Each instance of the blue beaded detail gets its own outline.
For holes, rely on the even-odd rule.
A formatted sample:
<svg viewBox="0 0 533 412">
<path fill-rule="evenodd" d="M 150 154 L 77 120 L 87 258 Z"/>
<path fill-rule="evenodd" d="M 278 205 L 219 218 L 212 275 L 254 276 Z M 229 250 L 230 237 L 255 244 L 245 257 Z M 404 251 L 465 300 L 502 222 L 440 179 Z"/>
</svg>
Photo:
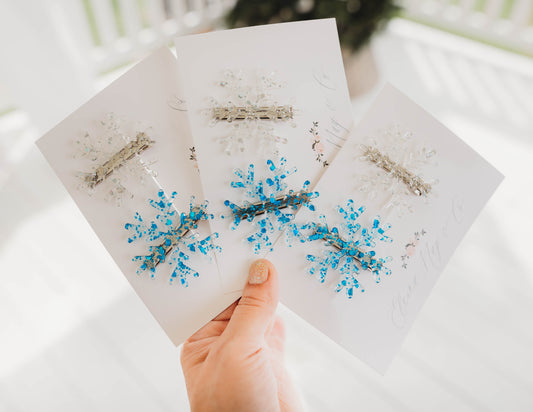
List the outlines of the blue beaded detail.
<svg viewBox="0 0 533 412">
<path fill-rule="evenodd" d="M 255 231 L 246 237 L 245 241 L 252 245 L 255 253 L 265 250 L 273 251 L 272 239 L 273 235 L 282 231 L 290 225 L 298 208 L 304 206 L 313 211 L 314 207 L 311 203 L 312 199 L 318 197 L 318 192 L 307 191 L 311 183 L 307 180 L 300 191 L 296 192 L 291 190 L 286 192 L 287 185 L 285 179 L 297 170 L 294 168 L 290 170 L 285 168 L 286 158 L 281 158 L 277 167 L 272 160 L 267 160 L 267 165 L 271 176 L 265 179 L 256 179 L 254 165 L 250 164 L 246 172 L 238 168 L 234 173 L 237 179 L 231 182 L 231 188 L 244 189 L 247 199 L 241 207 L 227 199 L 224 203 L 231 211 L 231 215 L 221 217 L 233 219 L 231 227 L 234 231 L 242 221 L 253 222 Z"/>
<path fill-rule="evenodd" d="M 213 244 L 213 240 L 219 237 L 216 233 L 201 239 L 195 231 L 199 221 L 212 219 L 213 215 L 207 213 L 207 201 L 197 206 L 192 196 L 188 213 L 179 213 L 173 207 L 173 202 L 178 193 L 174 192 L 168 198 L 162 190 L 158 192 L 158 199 L 149 199 L 149 204 L 158 211 L 154 221 L 146 222 L 138 212 L 134 216 L 136 223 L 127 223 L 124 228 L 134 233 L 128 238 L 128 243 L 143 238 L 148 242 L 155 242 L 149 246 L 150 255 L 136 256 L 132 260 L 142 262 L 138 270 L 137 275 L 149 270 L 153 279 L 157 265 L 162 262 L 167 262 L 174 267 L 170 278 L 170 284 L 177 278 L 182 286 L 187 287 L 189 276 L 198 277 L 199 273 L 186 264 L 190 257 L 187 252 L 199 253 L 207 257 L 212 250 L 220 251 L 220 247 Z"/>
<path fill-rule="evenodd" d="M 376 241 L 393 242 L 386 234 L 391 225 L 382 225 L 378 216 L 374 219 L 370 228 L 364 228 L 356 220 L 366 211 L 364 207 L 355 208 L 353 200 L 349 199 L 346 206 L 337 208 L 344 221 L 339 227 L 329 227 L 323 214 L 319 218 L 319 223 L 313 222 L 302 225 L 292 225 L 290 229 L 292 236 L 299 238 L 302 243 L 318 240 L 324 241 L 325 245 L 322 256 L 307 255 L 305 259 L 312 264 L 307 271 L 312 275 L 317 274 L 321 283 L 325 281 L 329 269 L 338 269 L 342 276 L 336 288 L 336 293 L 344 289 L 348 298 L 353 298 L 355 289 L 364 292 L 358 279 L 358 275 L 361 270 L 367 270 L 373 273 L 375 282 L 379 284 L 382 274 L 390 275 L 391 271 L 385 265 L 391 258 L 378 258 L 374 249 Z"/>
</svg>

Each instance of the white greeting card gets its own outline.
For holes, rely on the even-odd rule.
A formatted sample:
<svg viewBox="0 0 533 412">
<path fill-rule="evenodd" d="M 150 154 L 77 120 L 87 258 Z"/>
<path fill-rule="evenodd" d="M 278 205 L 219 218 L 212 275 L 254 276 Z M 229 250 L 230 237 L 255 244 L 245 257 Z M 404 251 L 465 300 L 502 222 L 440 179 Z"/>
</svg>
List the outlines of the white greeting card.
<svg viewBox="0 0 533 412">
<path fill-rule="evenodd" d="M 386 85 L 315 188 L 320 196 L 313 200 L 316 210 L 302 209 L 296 216 L 296 225 L 289 231 L 291 248 L 280 238 L 273 253 L 268 255 L 280 271 L 280 299 L 287 306 L 349 351 L 382 373 L 386 370 L 427 297 L 458 244 L 503 178 L 501 174 L 449 130 L 392 86 Z"/>
<path fill-rule="evenodd" d="M 334 18 L 312 21 L 267 25 L 176 38 L 175 43 L 181 76 L 205 194 L 211 202 L 213 213 L 227 218 L 210 222 L 213 231 L 218 232 L 225 250 L 218 261 L 228 291 L 241 290 L 250 262 L 263 255 L 278 236 L 278 221 L 268 220 L 249 222 L 243 210 L 245 206 L 281 196 L 291 190 L 298 191 L 312 188 L 344 142 L 352 122 L 351 108 Z M 242 219 L 235 224 L 236 211 L 240 211 Z M 257 190 L 264 190 L 263 199 Z M 240 176 L 233 173 L 240 168 Z"/>
<path fill-rule="evenodd" d="M 47 133 L 37 144 L 104 245 L 136 292 L 171 339 L 177 345 L 230 304 L 236 297 L 221 293 L 221 280 L 209 241 L 210 231 L 204 215 L 197 221 L 199 227 L 194 230 L 190 210 L 191 196 L 195 196 L 193 207 L 201 206 L 204 201 L 187 116 L 183 108 L 175 58 L 167 48 L 155 52 L 133 68 Z"/>
</svg>

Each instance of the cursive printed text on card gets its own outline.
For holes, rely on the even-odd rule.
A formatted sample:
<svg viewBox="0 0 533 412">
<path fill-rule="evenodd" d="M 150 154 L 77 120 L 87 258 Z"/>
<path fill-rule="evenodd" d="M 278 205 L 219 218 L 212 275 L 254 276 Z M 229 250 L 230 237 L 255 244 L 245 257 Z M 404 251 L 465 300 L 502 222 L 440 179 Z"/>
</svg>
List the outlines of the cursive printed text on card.
<svg viewBox="0 0 533 412">
<path fill-rule="evenodd" d="M 423 283 L 429 280 L 433 279 L 434 275 L 439 271 L 443 263 L 443 258 L 441 254 L 441 248 L 442 241 L 448 237 L 455 227 L 459 226 L 462 222 L 464 217 L 464 198 L 458 196 L 451 199 L 451 209 L 436 237 L 431 240 L 426 241 L 423 246 L 419 249 L 417 255 L 422 263 L 422 271 L 414 273 L 411 281 L 400 291 L 393 296 L 391 304 L 391 310 L 390 314 L 392 323 L 400 330 L 406 326 L 410 307 L 417 289 Z"/>
</svg>

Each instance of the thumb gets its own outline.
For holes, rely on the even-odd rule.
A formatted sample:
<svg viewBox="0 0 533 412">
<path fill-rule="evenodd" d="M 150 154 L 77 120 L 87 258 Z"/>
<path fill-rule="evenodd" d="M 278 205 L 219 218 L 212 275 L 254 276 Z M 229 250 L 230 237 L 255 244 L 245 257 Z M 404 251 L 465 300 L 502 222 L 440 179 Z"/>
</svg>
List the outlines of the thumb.
<svg viewBox="0 0 533 412">
<path fill-rule="evenodd" d="M 273 319 L 278 302 L 278 284 L 277 271 L 271 262 L 265 259 L 261 259 L 254 262 L 251 266 L 249 272 L 248 280 L 243 290 L 242 296 L 232 315 L 225 332 L 231 338 L 237 337 L 258 338 L 262 339 L 270 326 Z"/>
</svg>

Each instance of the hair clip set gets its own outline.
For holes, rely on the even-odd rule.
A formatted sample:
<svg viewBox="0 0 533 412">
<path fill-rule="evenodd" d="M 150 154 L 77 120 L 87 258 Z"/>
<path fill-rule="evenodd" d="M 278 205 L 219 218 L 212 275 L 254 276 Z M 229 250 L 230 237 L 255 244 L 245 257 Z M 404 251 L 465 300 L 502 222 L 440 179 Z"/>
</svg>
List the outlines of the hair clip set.
<svg viewBox="0 0 533 412">
<path fill-rule="evenodd" d="M 236 229 L 243 221 L 253 222 L 253 232 L 246 237 L 245 241 L 252 245 L 255 253 L 266 250 L 272 250 L 273 242 L 276 234 L 280 234 L 291 223 L 298 208 L 303 205 L 314 211 L 314 206 L 309 202 L 319 194 L 308 190 L 310 181 L 304 182 L 302 189 L 296 192 L 287 189 L 286 178 L 297 170 L 285 168 L 286 160 L 282 158 L 277 167 L 271 159 L 266 162 L 269 177 L 262 179 L 256 179 L 254 165 L 249 165 L 247 172 L 239 169 L 235 171 L 236 179 L 231 182 L 231 187 L 244 190 L 246 201 L 239 205 L 226 199 L 225 204 L 231 211 L 229 215 L 221 217 L 232 219 L 232 229 Z M 171 206 L 176 194 L 175 191 L 169 200 L 161 190 L 157 200 L 150 200 L 149 204 L 159 212 L 154 221 L 146 222 L 139 213 L 134 214 L 136 223 L 129 223 L 124 227 L 133 233 L 128 242 L 142 238 L 152 243 L 149 247 L 149 255 L 135 257 L 141 264 L 138 273 L 150 271 L 153 278 L 157 264 L 167 261 L 173 266 L 171 281 L 179 276 L 181 285 L 188 286 L 188 276 L 198 276 L 197 272 L 184 263 L 189 259 L 189 255 L 181 249 L 206 255 L 213 250 L 221 251 L 220 247 L 213 244 L 213 240 L 219 237 L 216 233 L 201 240 L 194 234 L 189 235 L 197 226 L 198 221 L 212 219 L 213 215 L 206 213 L 207 202 L 197 207 L 192 200 L 189 213 L 179 213 Z"/>
<path fill-rule="evenodd" d="M 188 212 L 178 212 L 172 204 L 178 193 L 173 192 L 169 199 L 161 189 L 158 193 L 157 199 L 149 199 L 150 206 L 156 210 L 155 220 L 145 221 L 141 215 L 137 212 L 134 217 L 135 223 L 127 223 L 124 228 L 133 233 L 128 239 L 128 244 L 138 239 L 143 239 L 149 243 L 149 255 L 135 256 L 133 260 L 142 262 L 137 274 L 147 271 L 151 273 L 151 277 L 155 276 L 156 267 L 161 263 L 166 262 L 172 266 L 171 283 L 178 278 L 181 285 L 187 287 L 189 276 L 198 277 L 199 273 L 187 265 L 190 258 L 189 253 L 196 253 L 209 257 L 210 252 L 214 250 L 220 251 L 220 247 L 214 244 L 213 240 L 219 237 L 217 233 L 202 238 L 196 231 L 199 222 L 209 220 L 213 218 L 212 214 L 207 213 L 207 201 L 201 204 L 196 204 L 192 196 Z"/>
<path fill-rule="evenodd" d="M 368 194 L 371 199 L 382 196 L 385 202 L 385 209 L 394 207 L 400 216 L 406 211 L 413 212 L 412 206 L 415 197 L 422 197 L 426 201 L 434 192 L 434 186 L 439 182 L 434 179 L 428 179 L 421 176 L 421 171 L 427 166 L 435 165 L 435 151 L 424 146 L 412 138 L 413 134 L 396 124 L 377 132 L 377 135 L 369 139 L 367 143 L 360 146 L 361 154 L 359 158 L 375 166 L 367 172 L 356 176 L 359 190 Z"/>
<path fill-rule="evenodd" d="M 138 156 L 156 143 L 146 131 L 130 133 L 124 132 L 125 126 L 122 120 L 116 117 L 113 113 L 109 113 L 100 124 L 102 130 L 98 136 L 94 137 L 86 132 L 83 137 L 75 141 L 77 152 L 74 158 L 88 158 L 91 162 L 91 171 L 77 173 L 80 180 L 79 189 L 85 190 L 90 196 L 101 187 L 105 194 L 105 199 L 113 202 L 120 206 L 125 197 L 133 197 L 133 193 L 127 189 L 127 181 L 132 178 L 142 184 L 147 176 L 155 176 L 155 172 L 150 169 L 151 163 L 146 163 Z"/>
<path fill-rule="evenodd" d="M 355 209 L 352 200 L 338 210 L 345 222 L 337 227 L 329 227 L 323 214 L 316 222 L 299 225 L 292 221 L 299 207 L 304 206 L 313 211 L 312 199 L 318 197 L 318 192 L 308 191 L 310 182 L 306 181 L 300 191 L 287 190 L 286 178 L 297 170 L 285 168 L 286 160 L 281 158 L 277 167 L 271 159 L 266 162 L 270 176 L 264 179 L 256 179 L 253 163 L 244 171 L 239 169 L 235 171 L 236 178 L 230 187 L 243 190 L 247 199 L 240 205 L 228 200 L 224 202 L 232 213 L 222 218 L 231 218 L 234 231 L 244 220 L 253 223 L 253 231 L 244 240 L 253 246 L 254 253 L 272 249 L 276 234 L 286 231 L 287 239 L 296 238 L 301 242 L 322 241 L 325 245 L 321 256 L 308 254 L 307 259 L 311 264 L 309 274 L 318 274 L 320 282 L 325 282 L 329 269 L 339 270 L 342 277 L 336 288 L 337 293 L 345 288 L 348 297 L 352 299 L 355 289 L 362 290 L 358 278 L 361 269 L 373 273 L 375 281 L 379 282 L 381 274 L 389 275 L 390 271 L 385 265 L 390 258 L 376 256 L 376 241 L 391 242 L 385 232 L 391 226 L 382 226 L 378 217 L 374 220 L 370 228 L 363 228 L 357 220 L 365 208 Z M 124 227 L 133 233 L 128 242 L 142 238 L 149 242 L 149 254 L 135 257 L 141 264 L 138 273 L 149 271 L 154 278 L 156 266 L 165 261 L 172 265 L 171 283 L 178 277 L 182 286 L 188 286 L 188 277 L 197 277 L 198 273 L 187 264 L 190 252 L 207 255 L 214 250 L 221 250 L 212 241 L 218 237 L 217 233 L 200 239 L 195 231 L 199 221 L 214 218 L 206 212 L 207 202 L 197 206 L 192 199 L 188 213 L 179 213 L 173 206 L 175 191 L 169 198 L 160 190 L 157 200 L 149 200 L 150 205 L 159 212 L 150 223 L 146 223 L 138 212 L 134 215 L 135 223 L 129 223 Z M 387 207 L 403 205 L 399 197 L 407 194 L 426 197 L 431 193 L 435 181 L 424 181 L 416 171 L 431 160 L 434 152 L 415 145 L 410 139 L 412 134 L 394 126 L 384 131 L 379 143 L 375 140 L 370 144 L 361 146 L 363 153 L 361 158 L 376 166 L 374 176 L 363 176 L 360 191 L 371 192 L 370 186 L 386 186 L 391 194 Z M 119 203 L 126 190 L 120 177 L 120 170 L 142 178 L 148 173 L 152 173 L 137 156 L 155 143 L 145 132 L 138 132 L 132 140 L 122 132 L 120 122 L 109 114 L 107 121 L 102 122 L 107 134 L 95 141 L 87 133 L 84 139 L 77 141 L 82 150 L 81 156 L 90 158 L 94 165 L 92 172 L 80 174 L 84 184 L 91 191 L 109 180 L 113 185 L 108 194 Z M 289 116 L 285 111 L 276 109 L 270 112 L 262 107 L 258 111 L 242 110 L 239 105 L 236 112 L 212 111 L 217 120 L 230 122 Z"/>
<path fill-rule="evenodd" d="M 232 229 L 236 230 L 244 220 L 253 223 L 253 231 L 245 236 L 245 241 L 252 246 L 255 253 L 273 249 L 274 236 L 285 231 L 287 242 L 290 247 L 294 239 L 300 242 L 324 241 L 323 256 L 307 255 L 307 260 L 312 263 L 308 271 L 312 274 L 318 274 L 320 282 L 324 283 L 329 269 L 339 270 L 342 277 L 337 286 L 336 292 L 346 289 L 347 297 L 352 298 L 355 290 L 361 288 L 357 276 L 361 270 L 369 270 L 374 276 L 374 280 L 379 283 L 381 274 L 389 275 L 390 271 L 385 265 L 391 257 L 378 257 L 374 249 L 377 241 L 388 242 L 393 241 L 385 233 L 391 225 L 382 225 L 379 217 L 375 217 L 370 228 L 364 228 L 356 221 L 364 211 L 363 206 L 355 210 L 353 200 L 349 200 L 345 206 L 338 208 L 344 223 L 338 227 L 329 227 L 323 214 L 315 222 L 300 224 L 293 221 L 297 211 L 302 205 L 315 212 L 315 206 L 310 202 L 320 194 L 308 190 L 310 182 L 306 181 L 300 191 L 287 190 L 286 178 L 297 170 L 284 168 L 286 161 L 283 157 L 277 167 L 271 159 L 266 162 L 271 175 L 265 179 L 256 179 L 255 168 L 252 163 L 246 172 L 238 169 L 234 172 L 237 179 L 231 182 L 231 187 L 243 190 L 247 200 L 239 205 L 227 199 L 224 204 L 230 209 L 230 214 L 222 217 L 232 219 Z"/>
<path fill-rule="evenodd" d="M 207 112 L 210 119 L 209 123 L 212 127 L 224 122 L 230 130 L 228 135 L 218 138 L 219 143 L 223 145 L 225 153 L 229 155 L 244 152 L 250 145 L 250 138 L 255 141 L 258 151 L 266 156 L 279 155 L 278 145 L 288 143 L 285 138 L 276 135 L 272 122 L 288 122 L 294 118 L 294 110 L 291 104 L 278 104 L 273 97 L 271 92 L 282 87 L 275 72 L 265 73 L 259 70 L 249 71 L 245 74 L 241 71 L 225 70 L 223 79 L 217 83 L 225 92 L 226 96 L 222 103 L 218 102 L 215 98 L 211 98 L 211 107 Z"/>
</svg>

